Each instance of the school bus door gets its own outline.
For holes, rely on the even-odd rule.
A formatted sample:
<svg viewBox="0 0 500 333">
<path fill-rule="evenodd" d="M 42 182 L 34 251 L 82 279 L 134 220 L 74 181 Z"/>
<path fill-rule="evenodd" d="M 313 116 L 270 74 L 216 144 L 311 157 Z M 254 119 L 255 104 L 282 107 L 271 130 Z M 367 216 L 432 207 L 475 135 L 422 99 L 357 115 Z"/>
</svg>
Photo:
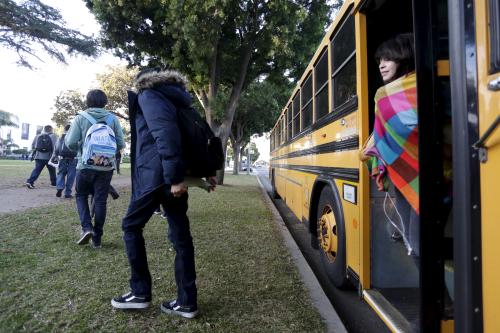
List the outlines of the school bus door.
<svg viewBox="0 0 500 333">
<path fill-rule="evenodd" d="M 482 270 L 483 294 L 483 332 L 500 332 L 500 320 L 498 316 L 500 293 L 498 286 L 500 279 L 500 270 L 498 263 L 500 256 L 500 207 L 499 203 L 500 193 L 500 59 L 500 5 L 498 0 L 475 0 L 475 9 L 478 81 L 479 145 L 477 144 L 480 162 L 481 208 Z"/>
</svg>

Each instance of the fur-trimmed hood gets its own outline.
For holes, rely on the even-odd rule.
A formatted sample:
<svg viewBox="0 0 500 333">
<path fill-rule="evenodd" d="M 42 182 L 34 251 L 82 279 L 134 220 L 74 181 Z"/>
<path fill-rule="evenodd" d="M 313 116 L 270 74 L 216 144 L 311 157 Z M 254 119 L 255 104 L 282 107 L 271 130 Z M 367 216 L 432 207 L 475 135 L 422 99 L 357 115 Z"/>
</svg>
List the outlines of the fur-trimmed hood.
<svg viewBox="0 0 500 333">
<path fill-rule="evenodd" d="M 140 92 L 146 89 L 150 89 L 158 86 L 162 84 L 166 84 L 171 83 L 180 84 L 184 88 L 186 88 L 188 81 L 185 76 L 178 72 L 173 70 L 166 70 L 166 71 L 146 73 L 139 78 L 134 81 L 134 85 L 137 91 Z"/>
</svg>

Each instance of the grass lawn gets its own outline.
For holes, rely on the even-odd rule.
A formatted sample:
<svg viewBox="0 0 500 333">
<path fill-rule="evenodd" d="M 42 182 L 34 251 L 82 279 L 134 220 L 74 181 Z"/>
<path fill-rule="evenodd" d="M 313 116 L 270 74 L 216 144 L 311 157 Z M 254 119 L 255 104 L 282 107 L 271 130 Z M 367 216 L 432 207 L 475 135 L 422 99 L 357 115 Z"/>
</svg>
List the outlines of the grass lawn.
<svg viewBox="0 0 500 333">
<path fill-rule="evenodd" d="M 310 303 L 308 294 L 273 222 L 271 214 L 263 202 L 255 177 L 226 175 L 226 185 L 219 187 L 215 193 L 209 194 L 197 189 L 190 190 L 190 205 L 189 214 L 195 246 L 200 315 L 194 321 L 163 314 L 159 308 L 160 303 L 176 294 L 173 273 L 173 250 L 166 239 L 166 221 L 154 216 L 145 228 L 145 236 L 153 282 L 153 305 L 143 312 L 119 311 L 111 308 L 110 299 L 128 290 L 129 269 L 121 237 L 120 220 L 128 204 L 128 193 L 123 193 L 119 200 L 109 202 L 102 249 L 96 251 L 89 246 L 79 246 L 75 244 L 79 230 L 79 224 L 73 201 L 54 206 L 29 210 L 21 214 L 0 215 L 0 332 L 32 332 L 248 332 L 324 332 L 326 328 Z"/>
</svg>

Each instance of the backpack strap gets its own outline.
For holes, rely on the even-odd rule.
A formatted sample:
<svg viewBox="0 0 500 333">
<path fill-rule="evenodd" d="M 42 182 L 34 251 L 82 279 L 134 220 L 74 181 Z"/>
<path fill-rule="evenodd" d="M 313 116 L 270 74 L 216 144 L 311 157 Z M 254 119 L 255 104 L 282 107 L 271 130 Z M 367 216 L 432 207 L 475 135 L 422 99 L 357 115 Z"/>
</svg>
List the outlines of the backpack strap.
<svg viewBox="0 0 500 333">
<path fill-rule="evenodd" d="M 106 118 L 105 122 L 106 122 L 107 125 L 111 127 L 113 123 L 114 119 L 114 115 L 110 113 Z"/>
<path fill-rule="evenodd" d="M 85 111 L 80 112 L 78 113 L 83 116 L 85 118 L 90 122 L 91 122 L 92 125 L 96 124 L 97 122 L 92 116 Z"/>
</svg>

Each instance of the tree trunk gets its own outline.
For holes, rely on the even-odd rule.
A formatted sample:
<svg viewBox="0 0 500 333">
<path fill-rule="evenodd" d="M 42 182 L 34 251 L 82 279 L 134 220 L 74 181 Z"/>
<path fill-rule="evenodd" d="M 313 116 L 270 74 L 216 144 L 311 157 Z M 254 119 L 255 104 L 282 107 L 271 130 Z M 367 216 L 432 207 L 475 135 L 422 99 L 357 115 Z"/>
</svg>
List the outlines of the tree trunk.
<svg viewBox="0 0 500 333">
<path fill-rule="evenodd" d="M 233 168 L 233 175 L 237 175 L 239 174 L 240 158 L 240 149 L 236 142 L 235 141 L 234 143 L 232 139 L 233 150 L 234 159 Z"/>
</svg>

